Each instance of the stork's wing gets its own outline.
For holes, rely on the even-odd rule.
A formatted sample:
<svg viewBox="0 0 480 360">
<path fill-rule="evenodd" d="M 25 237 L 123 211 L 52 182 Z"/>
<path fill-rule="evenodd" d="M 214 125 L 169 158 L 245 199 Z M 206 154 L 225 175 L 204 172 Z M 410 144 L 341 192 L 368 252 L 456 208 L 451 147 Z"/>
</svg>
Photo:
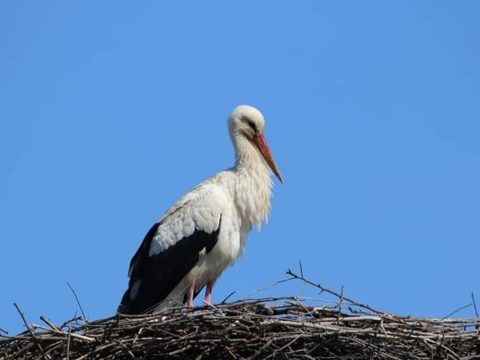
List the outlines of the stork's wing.
<svg viewBox="0 0 480 360">
<path fill-rule="evenodd" d="M 221 224 L 223 194 L 213 184 L 190 192 L 157 223 L 147 233 L 141 245 L 131 260 L 129 274 L 130 279 L 129 286 L 122 299 L 118 312 L 129 314 L 143 313 L 153 309 L 156 305 L 165 300 L 168 296 L 197 263 L 202 253 L 209 253 L 217 242 Z"/>
</svg>

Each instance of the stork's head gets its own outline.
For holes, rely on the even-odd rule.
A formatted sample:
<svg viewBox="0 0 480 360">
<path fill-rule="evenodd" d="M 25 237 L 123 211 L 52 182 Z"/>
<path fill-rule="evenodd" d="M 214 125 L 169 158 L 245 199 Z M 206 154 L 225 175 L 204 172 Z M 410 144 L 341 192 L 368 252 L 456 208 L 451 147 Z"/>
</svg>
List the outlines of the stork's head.
<svg viewBox="0 0 480 360">
<path fill-rule="evenodd" d="M 281 183 L 283 183 L 282 177 L 277 167 L 266 140 L 263 134 L 265 123 L 262 113 L 257 109 L 248 105 L 240 105 L 235 108 L 231 114 L 228 121 L 229 127 L 229 132 L 233 142 L 236 146 L 238 152 L 244 151 L 248 151 L 239 145 L 248 143 L 262 156 Z M 242 141 L 246 139 L 249 142 Z"/>
</svg>

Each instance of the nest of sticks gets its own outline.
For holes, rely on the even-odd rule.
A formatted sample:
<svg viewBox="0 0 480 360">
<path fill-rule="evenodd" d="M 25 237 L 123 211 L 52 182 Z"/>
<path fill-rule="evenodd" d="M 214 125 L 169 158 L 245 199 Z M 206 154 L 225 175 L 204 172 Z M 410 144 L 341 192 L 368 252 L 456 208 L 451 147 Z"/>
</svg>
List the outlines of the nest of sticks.
<svg viewBox="0 0 480 360">
<path fill-rule="evenodd" d="M 458 319 L 447 317 L 441 319 L 406 317 L 383 313 L 326 288 L 290 271 L 288 280 L 301 280 L 336 298 L 336 302 L 314 306 L 309 299 L 294 297 L 268 298 L 244 300 L 196 308 L 191 311 L 179 308 L 159 314 L 127 316 L 118 314 L 110 318 L 94 321 L 87 321 L 81 317 L 73 319 L 60 326 L 41 316 L 44 325 L 28 324 L 22 312 L 17 308 L 28 330 L 16 336 L 0 335 L 0 359 L 159 359 L 382 359 L 480 359 L 480 318 Z"/>
</svg>

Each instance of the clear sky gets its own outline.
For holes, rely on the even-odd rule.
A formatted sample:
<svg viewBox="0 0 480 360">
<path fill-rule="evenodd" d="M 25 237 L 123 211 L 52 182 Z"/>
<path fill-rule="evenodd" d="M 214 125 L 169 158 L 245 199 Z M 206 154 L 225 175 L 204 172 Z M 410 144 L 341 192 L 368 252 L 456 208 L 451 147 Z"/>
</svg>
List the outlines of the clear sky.
<svg viewBox="0 0 480 360">
<path fill-rule="evenodd" d="M 285 277 L 284 272 L 302 262 L 307 277 L 337 291 L 344 285 L 345 295 L 386 311 L 423 316 L 443 316 L 470 302 L 472 291 L 480 301 L 479 266 L 480 242 L 480 1 L 169 1 L 27 1 L 5 0 L 0 3 L 0 253 L 0 327 L 14 333 L 24 327 L 12 304 L 17 301 L 31 322 L 44 315 L 60 323 L 72 317 L 78 309 L 66 282 L 74 287 L 90 320 L 113 314 L 126 287 L 128 262 L 151 225 L 185 192 L 205 178 L 233 164 L 233 155 L 225 120 L 234 106 L 244 103 L 255 105 L 266 115 L 266 135 L 285 180 L 285 186 L 275 185 L 271 219 L 261 232 L 251 233 L 244 257 L 223 274 L 213 291 L 216 302 L 235 290 L 234 300 Z M 296 282 L 259 292 L 255 296 L 313 294 Z M 474 316 L 472 307 L 456 315 Z"/>
</svg>

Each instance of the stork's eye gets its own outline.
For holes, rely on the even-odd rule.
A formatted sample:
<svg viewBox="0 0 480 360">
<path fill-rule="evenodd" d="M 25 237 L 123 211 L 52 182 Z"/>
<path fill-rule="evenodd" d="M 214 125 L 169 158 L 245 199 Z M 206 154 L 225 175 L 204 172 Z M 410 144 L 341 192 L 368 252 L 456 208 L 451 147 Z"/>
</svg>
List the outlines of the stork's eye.
<svg viewBox="0 0 480 360">
<path fill-rule="evenodd" d="M 258 131 L 256 124 L 250 119 L 246 118 L 244 118 L 244 122 L 245 120 L 249 126 L 254 131 L 255 135 Z"/>
</svg>

